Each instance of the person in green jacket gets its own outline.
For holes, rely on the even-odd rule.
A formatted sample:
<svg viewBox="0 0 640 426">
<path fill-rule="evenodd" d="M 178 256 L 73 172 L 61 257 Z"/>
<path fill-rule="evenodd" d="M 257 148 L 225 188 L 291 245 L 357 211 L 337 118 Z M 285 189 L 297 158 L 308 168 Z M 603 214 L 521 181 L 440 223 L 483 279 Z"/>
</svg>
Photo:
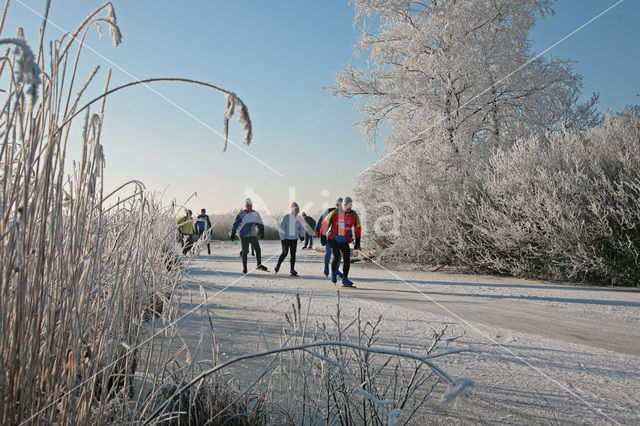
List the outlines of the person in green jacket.
<svg viewBox="0 0 640 426">
<path fill-rule="evenodd" d="M 185 216 L 181 217 L 177 222 L 178 227 L 181 237 L 181 245 L 183 248 L 183 254 L 186 255 L 192 248 L 195 241 L 193 236 L 194 230 L 194 221 L 192 215 L 192 211 L 187 209 Z"/>
</svg>

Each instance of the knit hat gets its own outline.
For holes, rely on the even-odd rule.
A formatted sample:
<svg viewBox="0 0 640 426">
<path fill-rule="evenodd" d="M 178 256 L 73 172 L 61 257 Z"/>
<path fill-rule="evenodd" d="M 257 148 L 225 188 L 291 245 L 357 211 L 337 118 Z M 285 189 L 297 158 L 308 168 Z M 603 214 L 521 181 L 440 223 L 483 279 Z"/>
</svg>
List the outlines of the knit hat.
<svg viewBox="0 0 640 426">
<path fill-rule="evenodd" d="M 252 200 L 249 198 L 247 198 L 245 202 L 245 205 L 253 205 Z"/>
<path fill-rule="evenodd" d="M 336 203 L 341 203 L 343 202 L 343 198 L 341 197 L 339 197 L 336 201 Z"/>
</svg>

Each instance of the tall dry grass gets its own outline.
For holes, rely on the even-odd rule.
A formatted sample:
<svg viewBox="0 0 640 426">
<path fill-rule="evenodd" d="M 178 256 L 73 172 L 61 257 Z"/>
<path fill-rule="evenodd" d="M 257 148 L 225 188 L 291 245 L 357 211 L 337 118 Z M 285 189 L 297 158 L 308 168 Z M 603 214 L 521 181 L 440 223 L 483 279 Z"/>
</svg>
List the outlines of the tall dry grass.
<svg viewBox="0 0 640 426">
<path fill-rule="evenodd" d="M 97 424 L 126 422 L 134 419 L 136 383 L 153 383 L 154 373 L 147 366 L 159 359 L 141 359 L 137 348 L 158 331 L 143 324 L 155 313 L 170 306 L 167 298 L 183 276 L 175 256 L 175 211 L 165 207 L 138 182 L 132 182 L 107 195 L 103 184 L 104 159 L 101 138 L 107 95 L 130 86 L 157 81 L 180 81 L 204 86 L 223 92 L 240 110 L 239 120 L 245 129 L 245 143 L 250 142 L 251 132 L 246 106 L 232 93 L 202 82 L 177 78 L 143 80 L 110 89 L 108 71 L 101 94 L 87 101 L 89 89 L 96 85 L 98 66 L 82 80 L 78 70 L 86 35 L 93 26 L 107 27 L 115 46 L 122 40 L 113 7 L 109 2 L 90 14 L 74 32 L 50 43 L 45 40 L 46 20 L 42 25 L 35 54 L 20 29 L 15 38 L 4 38 L 4 23 L 10 6 L 6 1 L 0 25 L 0 45 L 6 48 L 0 62 L 1 106 L 0 115 L 0 322 L 0 424 Z M 72 143 L 81 145 L 81 156 L 70 165 L 69 154 Z M 44 16 L 48 15 L 51 2 L 47 2 Z M 225 123 L 234 113 L 225 112 Z"/>
</svg>

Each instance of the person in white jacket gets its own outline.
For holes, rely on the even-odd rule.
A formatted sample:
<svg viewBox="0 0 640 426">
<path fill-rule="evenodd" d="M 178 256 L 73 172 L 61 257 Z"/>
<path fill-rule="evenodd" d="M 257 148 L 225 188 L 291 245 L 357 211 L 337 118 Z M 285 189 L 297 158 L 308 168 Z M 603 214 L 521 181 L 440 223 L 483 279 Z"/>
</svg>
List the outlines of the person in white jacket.
<svg viewBox="0 0 640 426">
<path fill-rule="evenodd" d="M 274 270 L 277 274 L 281 265 L 290 250 L 291 255 L 290 260 L 290 272 L 291 276 L 298 276 L 298 273 L 294 270 L 296 257 L 297 239 L 303 242 L 306 233 L 302 218 L 298 216 L 299 212 L 299 207 L 295 201 L 291 205 L 291 213 L 284 216 L 279 229 L 279 235 L 281 240 L 282 252 Z"/>
</svg>

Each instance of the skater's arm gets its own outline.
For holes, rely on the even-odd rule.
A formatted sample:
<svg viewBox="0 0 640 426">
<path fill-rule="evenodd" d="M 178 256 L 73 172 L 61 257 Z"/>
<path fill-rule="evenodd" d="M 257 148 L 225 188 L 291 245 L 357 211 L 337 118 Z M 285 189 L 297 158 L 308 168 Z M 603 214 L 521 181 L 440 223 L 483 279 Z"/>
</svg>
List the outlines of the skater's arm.
<svg viewBox="0 0 640 426">
<path fill-rule="evenodd" d="M 243 212 L 240 212 L 236 217 L 236 218 L 232 227 L 231 233 L 232 235 L 236 235 L 238 228 L 242 222 L 243 216 Z"/>
<path fill-rule="evenodd" d="M 328 213 L 323 222 L 322 229 L 322 235 L 326 235 L 331 232 L 331 222 L 333 217 L 337 211 L 338 210 L 332 210 L 332 211 Z"/>
<path fill-rule="evenodd" d="M 356 240 L 360 240 L 361 236 L 361 223 L 359 217 L 359 215 L 355 212 L 352 213 L 356 216 L 356 221 L 354 227 L 354 231 Z"/>
<path fill-rule="evenodd" d="M 325 216 L 324 212 L 320 217 L 316 225 L 315 229 L 316 233 L 320 233 L 321 231 L 323 221 L 325 217 Z"/>
<path fill-rule="evenodd" d="M 288 217 L 289 216 L 285 215 L 280 225 L 278 230 L 280 239 L 284 240 L 288 230 Z"/>
<path fill-rule="evenodd" d="M 306 235 L 306 231 L 305 227 L 302 223 L 302 221 L 297 221 L 296 224 L 298 232 L 298 236 L 303 239 Z"/>
<path fill-rule="evenodd" d="M 262 239 L 264 236 L 265 228 L 262 220 L 260 215 L 257 211 L 255 212 L 256 216 L 256 220 L 255 224 L 258 228 L 258 234 Z"/>
</svg>

